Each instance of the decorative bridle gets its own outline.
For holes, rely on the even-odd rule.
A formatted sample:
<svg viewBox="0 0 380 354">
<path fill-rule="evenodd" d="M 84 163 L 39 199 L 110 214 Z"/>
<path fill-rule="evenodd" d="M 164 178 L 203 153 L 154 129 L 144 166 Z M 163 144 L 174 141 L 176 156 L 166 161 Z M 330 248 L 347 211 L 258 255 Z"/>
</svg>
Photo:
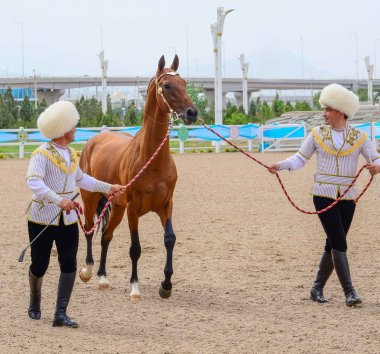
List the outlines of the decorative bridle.
<svg viewBox="0 0 380 354">
<path fill-rule="evenodd" d="M 182 115 L 173 110 L 167 100 L 164 94 L 162 86 L 160 86 L 159 82 L 163 77 L 168 75 L 173 76 L 180 76 L 178 72 L 174 71 L 170 71 L 172 72 L 167 72 L 163 73 L 157 77 L 157 74 L 154 79 L 153 77 L 149 83 L 147 91 L 148 91 L 152 81 L 155 79 L 156 89 L 156 96 L 158 106 L 159 104 L 159 100 L 158 98 L 159 96 L 166 105 L 169 110 L 169 125 L 170 129 L 171 129 L 174 123 L 174 121 L 178 121 Z M 156 123 L 162 124 L 166 124 L 167 123 L 162 123 L 156 121 Z M 148 118 L 152 119 L 151 117 Z"/>
</svg>

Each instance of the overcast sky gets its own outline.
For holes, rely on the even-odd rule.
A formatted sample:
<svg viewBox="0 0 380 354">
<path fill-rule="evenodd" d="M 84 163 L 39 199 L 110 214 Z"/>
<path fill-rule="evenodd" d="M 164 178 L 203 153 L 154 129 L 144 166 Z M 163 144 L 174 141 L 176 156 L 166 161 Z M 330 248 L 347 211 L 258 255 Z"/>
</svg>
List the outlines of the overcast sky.
<svg viewBox="0 0 380 354">
<path fill-rule="evenodd" d="M 223 73 L 225 77 L 240 77 L 241 71 L 238 56 L 243 52 L 250 66 L 248 76 L 258 78 L 302 78 L 339 78 L 356 79 L 356 37 L 358 46 L 358 65 L 360 78 L 366 78 L 366 70 L 363 57 L 369 55 L 373 64 L 376 46 L 378 71 L 375 67 L 375 77 L 380 79 L 380 0 L 244 0 L 226 1 L 204 0 L 44 0 L 0 0 L 0 76 L 20 76 L 22 72 L 22 26 L 24 31 L 24 57 L 25 75 L 31 75 L 34 68 L 38 75 L 64 76 L 73 75 L 100 75 L 99 59 L 96 55 L 101 49 L 102 38 L 106 58 L 109 62 L 108 75 L 151 76 L 156 69 L 159 58 L 163 53 L 170 63 L 175 51 L 180 57 L 179 72 L 184 76 L 213 76 L 214 65 L 213 42 L 209 26 L 217 21 L 217 7 L 236 9 L 225 18 L 223 38 Z"/>
</svg>

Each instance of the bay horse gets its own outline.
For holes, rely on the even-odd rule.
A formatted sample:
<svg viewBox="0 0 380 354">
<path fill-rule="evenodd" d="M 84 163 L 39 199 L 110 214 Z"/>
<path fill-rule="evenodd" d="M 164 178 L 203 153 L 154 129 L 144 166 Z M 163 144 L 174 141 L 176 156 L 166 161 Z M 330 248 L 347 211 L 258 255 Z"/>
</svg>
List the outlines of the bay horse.
<svg viewBox="0 0 380 354">
<path fill-rule="evenodd" d="M 138 227 L 140 217 L 149 212 L 155 212 L 159 217 L 164 229 L 164 243 L 167 254 L 164 270 L 165 279 L 161 283 L 159 293 L 162 298 L 170 298 L 172 287 L 171 279 L 173 272 L 172 260 L 174 247 L 176 239 L 172 224 L 173 194 L 177 179 L 177 173 L 175 163 L 170 152 L 169 138 L 161 145 L 168 132 L 170 110 L 174 111 L 187 124 L 192 124 L 197 120 L 198 112 L 196 108 L 186 92 L 186 83 L 177 72 L 179 60 L 176 54 L 170 68 L 165 68 L 165 56 L 160 57 L 156 74 L 151 80 L 147 90 L 147 95 L 141 130 L 133 137 L 128 134 L 113 132 L 102 132 L 88 141 L 81 155 L 80 166 L 84 172 L 100 180 L 113 184 L 125 185 L 139 172 L 160 146 L 163 146 L 152 162 L 141 175 L 126 191 L 122 196 L 112 199 L 110 212 L 102 228 L 100 265 L 98 272 L 100 289 L 105 289 L 109 287 L 109 282 L 106 276 L 106 263 L 108 247 L 112 239 L 115 228 L 120 224 L 126 209 L 130 234 L 131 243 L 129 252 L 132 265 L 132 269 L 130 281 L 132 289 L 130 295 L 130 300 L 139 300 L 141 296 L 138 287 L 137 265 L 141 252 Z M 97 207 L 104 205 L 105 197 L 100 193 L 92 193 L 81 189 L 81 195 L 84 207 L 85 227 L 90 230 L 93 225 Z M 93 233 L 87 236 L 87 248 L 86 267 L 80 271 L 80 278 L 86 282 L 91 278 L 94 261 L 92 253 Z"/>
</svg>

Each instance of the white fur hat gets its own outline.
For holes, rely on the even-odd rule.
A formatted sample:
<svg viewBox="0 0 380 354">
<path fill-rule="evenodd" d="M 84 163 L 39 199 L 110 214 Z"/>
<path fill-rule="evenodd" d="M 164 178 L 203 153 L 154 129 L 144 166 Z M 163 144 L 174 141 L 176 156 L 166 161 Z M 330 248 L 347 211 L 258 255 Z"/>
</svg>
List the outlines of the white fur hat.
<svg viewBox="0 0 380 354">
<path fill-rule="evenodd" d="M 58 101 L 47 108 L 39 117 L 37 121 L 37 126 L 40 131 L 46 138 L 51 139 L 59 138 L 72 129 L 76 126 L 79 120 L 79 114 L 76 108 L 73 103 L 66 101 Z"/>
<path fill-rule="evenodd" d="M 354 93 L 348 90 L 342 86 L 334 83 L 327 86 L 321 91 L 319 102 L 324 109 L 327 105 L 328 106 L 336 110 L 345 114 L 350 118 L 354 116 L 357 111 L 359 107 L 359 101 L 358 96 Z"/>
</svg>

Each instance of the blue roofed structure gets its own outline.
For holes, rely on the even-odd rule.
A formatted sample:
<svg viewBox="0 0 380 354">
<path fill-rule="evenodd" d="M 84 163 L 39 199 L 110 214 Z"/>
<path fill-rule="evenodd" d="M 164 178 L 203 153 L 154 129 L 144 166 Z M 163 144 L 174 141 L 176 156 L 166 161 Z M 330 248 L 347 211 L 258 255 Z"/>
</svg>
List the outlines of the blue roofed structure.
<svg viewBox="0 0 380 354">
<path fill-rule="evenodd" d="M 12 91 L 13 96 L 16 101 L 22 101 L 27 96 L 32 101 L 36 100 L 35 99 L 34 95 L 33 90 L 32 88 L 13 88 Z M 6 91 L 6 89 L 0 89 L 0 94 L 4 94 Z"/>
</svg>

